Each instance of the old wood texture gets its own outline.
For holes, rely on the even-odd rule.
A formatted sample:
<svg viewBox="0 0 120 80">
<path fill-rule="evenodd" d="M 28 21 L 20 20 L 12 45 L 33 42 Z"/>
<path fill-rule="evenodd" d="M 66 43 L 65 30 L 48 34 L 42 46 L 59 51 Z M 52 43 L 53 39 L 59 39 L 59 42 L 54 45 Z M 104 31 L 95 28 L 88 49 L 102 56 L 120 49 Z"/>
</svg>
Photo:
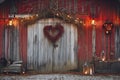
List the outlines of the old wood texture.
<svg viewBox="0 0 120 80">
<path fill-rule="evenodd" d="M 68 57 L 66 59 L 65 55 L 75 55 L 69 52 L 76 52 L 71 49 L 74 47 L 65 47 L 68 46 L 73 46 L 74 41 L 71 41 L 73 36 L 72 35 L 77 34 L 76 30 L 77 31 L 75 27 L 70 27 L 74 25 L 66 24 L 61 22 L 62 25 L 64 25 L 65 32 L 63 36 L 57 41 L 58 47 L 54 48 L 47 38 L 43 36 L 43 26 L 47 25 L 48 24 L 55 24 L 50 21 L 47 22 L 42 20 L 42 21 L 43 22 L 39 21 L 35 24 L 31 25 L 27 27 L 21 23 L 20 24 L 19 29 L 15 31 L 13 28 L 14 34 L 18 35 L 18 37 L 14 37 L 16 36 L 11 34 L 13 33 L 11 30 L 7 29 L 4 30 L 4 25 L 8 23 L 7 22 L 4 18 L 8 18 L 10 8 L 9 5 L 1 5 L 0 10 L 0 18 L 1 16 L 0 23 L 0 59 L 4 54 L 7 59 L 8 59 L 10 55 L 10 53 L 13 59 L 19 58 L 23 60 L 24 64 L 27 64 L 28 69 L 32 68 L 37 69 L 39 68 L 39 66 L 43 65 L 43 71 L 47 71 L 47 67 L 45 66 L 44 68 L 44 66 L 46 62 L 49 67 L 49 71 L 56 71 L 61 68 L 62 69 L 59 65 L 63 66 L 65 64 L 61 63 L 66 61 L 64 60 L 67 59 L 68 64 L 69 62 L 68 61 L 72 59 Z M 75 50 L 78 52 L 74 54 L 76 55 L 77 53 L 78 57 L 78 63 L 81 65 L 80 70 L 85 61 L 91 61 L 94 52 L 95 50 L 95 54 L 98 58 L 101 57 L 102 51 L 106 56 L 106 52 L 108 54 L 107 56 L 109 59 L 112 51 L 113 57 L 115 53 L 116 59 L 120 57 L 119 51 L 120 53 L 119 44 L 119 35 L 120 37 L 119 27 L 117 27 L 115 31 L 113 27 L 111 38 L 106 36 L 102 26 L 106 20 L 108 20 L 112 21 L 115 25 L 120 23 L 119 22 L 119 10 L 117 14 L 117 11 L 119 3 L 118 2 L 113 0 L 113 2 L 106 0 L 104 2 L 100 0 L 101 1 L 96 0 L 88 1 L 89 0 L 57 0 L 57 6 L 58 10 L 61 9 L 63 10 L 63 13 L 67 11 L 68 12 L 72 11 L 73 13 L 77 13 L 72 17 L 76 18 L 83 19 L 85 22 L 83 26 L 79 25 L 78 24 L 78 42 L 76 42 L 78 46 L 79 47 L 75 46 Z M 26 0 L 21 2 L 20 0 L 16 5 L 18 9 L 18 14 L 23 14 L 21 13 L 29 14 L 38 13 L 41 15 L 41 10 L 46 10 L 49 6 L 50 1 L 48 0 Z M 96 36 L 93 40 L 93 30 L 92 26 L 90 22 L 92 17 L 95 17 L 96 26 L 95 28 L 95 32 Z M 19 45 L 15 40 L 10 37 L 10 35 L 14 38 L 18 39 Z M 52 65 L 56 65 L 59 67 L 52 67 Z M 93 7 L 95 10 L 91 13 Z M 71 36 L 70 36 L 66 38 L 67 35 L 71 35 Z M 42 68 L 38 70 L 41 71 L 42 73 Z M 37 25 L 37 28 L 33 28 L 32 26 L 36 27 Z M 13 49 L 13 43 L 14 44 L 15 49 L 14 47 Z M 40 47 L 37 50 L 36 47 Z M 18 51 L 13 51 L 12 49 L 16 50 Z M 60 56 L 58 57 L 52 57 L 54 56 Z M 71 4 L 69 1 L 73 2 Z M 19 52 L 17 53 L 15 55 L 15 52 Z M 32 43 L 33 44 L 29 44 L 27 43 Z M 65 52 L 68 52 L 64 55 Z M 43 24 L 39 24 L 39 22 L 41 23 Z M 81 27 L 83 27 L 82 31 Z M 45 48 L 49 47 L 49 49 Z M 17 47 L 15 47 L 16 44 Z M 68 66 L 71 67 L 71 66 L 72 65 Z M 94 44 L 95 46 L 92 45 Z"/>
<path fill-rule="evenodd" d="M 120 27 L 118 25 L 115 30 L 115 56 L 116 58 L 120 58 Z"/>
<path fill-rule="evenodd" d="M 95 25 L 93 25 L 92 36 L 92 56 L 95 56 L 96 48 L 96 34 Z"/>
<path fill-rule="evenodd" d="M 29 25 L 28 28 L 28 37 L 27 54 L 27 69 L 31 69 L 35 70 L 39 72 L 61 72 L 70 70 L 77 69 L 77 38 L 77 27 L 71 24 L 64 23 L 61 21 L 57 19 L 43 19 L 32 25 Z M 64 28 L 64 32 L 62 36 L 56 43 L 57 47 L 54 47 L 52 43 L 46 38 L 43 32 L 43 28 L 47 25 L 51 25 L 55 26 L 57 24 L 55 23 L 60 23 Z"/>
<path fill-rule="evenodd" d="M 11 59 L 12 60 L 20 60 L 19 46 L 19 29 L 15 28 L 17 27 L 11 26 L 7 26 L 6 28 L 5 26 L 3 39 L 4 41 L 4 46 L 3 46 L 4 48 L 3 51 L 4 49 L 3 53 L 4 51 L 3 55 L 7 60 Z"/>
</svg>

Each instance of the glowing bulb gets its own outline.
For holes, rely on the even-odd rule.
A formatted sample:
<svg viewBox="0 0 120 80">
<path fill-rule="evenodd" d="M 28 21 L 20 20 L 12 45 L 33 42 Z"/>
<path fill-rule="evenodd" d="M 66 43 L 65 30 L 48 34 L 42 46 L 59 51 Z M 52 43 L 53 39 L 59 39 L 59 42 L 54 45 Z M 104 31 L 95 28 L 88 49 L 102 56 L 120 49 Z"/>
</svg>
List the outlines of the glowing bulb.
<svg viewBox="0 0 120 80">
<path fill-rule="evenodd" d="M 13 21 L 11 19 L 9 22 L 10 27 L 11 26 L 13 25 Z"/>
<path fill-rule="evenodd" d="M 80 21 L 81 25 L 83 22 L 84 21 Z"/>
<path fill-rule="evenodd" d="M 69 18 L 71 18 L 71 16 L 69 15 L 66 16 Z"/>
<path fill-rule="evenodd" d="M 36 14 L 37 17 L 40 15 Z"/>
<path fill-rule="evenodd" d="M 22 73 L 25 74 L 24 70 Z"/>
<path fill-rule="evenodd" d="M 59 16 L 58 12 L 56 15 Z"/>
<path fill-rule="evenodd" d="M 109 34 L 109 31 L 106 31 L 106 34 Z"/>
<path fill-rule="evenodd" d="M 77 23 L 78 21 L 76 18 L 75 22 Z"/>
<path fill-rule="evenodd" d="M 95 21 L 94 18 L 91 22 L 92 25 L 95 25 Z"/>
</svg>

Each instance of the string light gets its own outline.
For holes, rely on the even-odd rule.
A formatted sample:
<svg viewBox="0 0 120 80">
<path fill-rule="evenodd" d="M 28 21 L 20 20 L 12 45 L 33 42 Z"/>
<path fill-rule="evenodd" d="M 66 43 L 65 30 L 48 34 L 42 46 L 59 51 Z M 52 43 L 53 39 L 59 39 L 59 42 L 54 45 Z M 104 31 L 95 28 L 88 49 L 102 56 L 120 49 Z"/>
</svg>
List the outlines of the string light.
<svg viewBox="0 0 120 80">
<path fill-rule="evenodd" d="M 41 13 L 32 15 L 27 17 L 25 17 L 21 19 L 20 19 L 22 23 L 28 24 L 32 24 L 34 22 L 39 19 L 48 18 L 49 18 L 48 15 L 51 14 L 55 17 L 52 18 L 59 18 L 65 21 L 66 22 L 74 24 L 78 26 L 80 24 L 84 25 L 84 23 L 82 19 L 78 18 L 77 18 L 74 16 L 70 14 L 64 13 L 66 12 L 61 12 L 58 10 L 51 10 L 51 9 L 47 11 L 42 11 Z"/>
<path fill-rule="evenodd" d="M 56 15 L 59 16 L 58 12 Z"/>
</svg>

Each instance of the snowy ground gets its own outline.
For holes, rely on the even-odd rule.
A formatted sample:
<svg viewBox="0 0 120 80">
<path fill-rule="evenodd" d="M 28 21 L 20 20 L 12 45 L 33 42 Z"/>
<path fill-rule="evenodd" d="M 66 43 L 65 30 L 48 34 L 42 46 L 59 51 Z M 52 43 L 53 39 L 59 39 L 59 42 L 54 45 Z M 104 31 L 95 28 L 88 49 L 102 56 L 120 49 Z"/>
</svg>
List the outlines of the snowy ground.
<svg viewBox="0 0 120 80">
<path fill-rule="evenodd" d="M 120 76 L 118 75 L 87 75 L 73 74 L 43 74 L 29 75 L 17 75 L 19 74 L 15 75 L 16 74 L 12 75 L 6 74 L 8 75 L 0 75 L 0 80 L 120 80 Z"/>
</svg>

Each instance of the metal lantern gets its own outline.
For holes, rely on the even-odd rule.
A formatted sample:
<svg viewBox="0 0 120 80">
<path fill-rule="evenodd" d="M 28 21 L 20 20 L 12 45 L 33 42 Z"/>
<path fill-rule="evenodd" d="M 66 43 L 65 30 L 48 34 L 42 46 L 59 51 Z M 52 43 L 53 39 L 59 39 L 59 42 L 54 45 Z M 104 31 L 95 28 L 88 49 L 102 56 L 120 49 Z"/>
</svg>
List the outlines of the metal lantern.
<svg viewBox="0 0 120 80">
<path fill-rule="evenodd" d="M 111 22 L 106 22 L 103 24 L 103 28 L 105 29 L 105 34 L 107 35 L 111 34 L 113 27 L 113 23 Z"/>
<path fill-rule="evenodd" d="M 83 74 L 88 75 L 93 75 L 94 72 L 93 65 L 91 65 L 86 62 L 83 64 Z"/>
</svg>

